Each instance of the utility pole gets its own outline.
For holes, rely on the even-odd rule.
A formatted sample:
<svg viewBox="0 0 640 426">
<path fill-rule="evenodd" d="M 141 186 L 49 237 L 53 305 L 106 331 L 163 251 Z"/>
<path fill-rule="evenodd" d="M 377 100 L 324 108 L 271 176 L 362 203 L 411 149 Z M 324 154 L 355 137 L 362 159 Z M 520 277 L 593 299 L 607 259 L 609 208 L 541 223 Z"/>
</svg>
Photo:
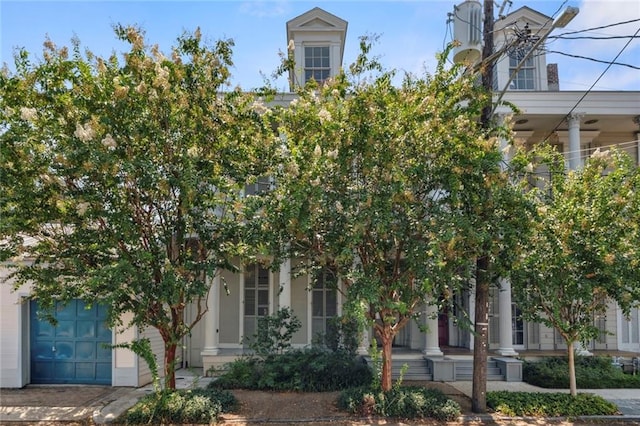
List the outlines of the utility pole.
<svg viewBox="0 0 640 426">
<path fill-rule="evenodd" d="M 475 317 L 474 322 L 475 329 L 473 363 L 472 402 L 472 412 L 477 413 L 486 413 L 486 407 L 488 339 L 489 305 L 489 292 L 491 277 L 489 269 L 491 265 L 488 253 L 481 252 L 476 261 Z M 490 94 L 493 90 L 493 61 L 487 60 L 492 56 L 493 48 L 494 7 L 493 0 L 484 0 L 483 40 L 484 44 L 482 52 L 482 85 Z M 493 106 L 490 96 L 490 102 L 482 109 L 481 120 L 482 127 L 486 130 L 490 129 Z"/>
</svg>

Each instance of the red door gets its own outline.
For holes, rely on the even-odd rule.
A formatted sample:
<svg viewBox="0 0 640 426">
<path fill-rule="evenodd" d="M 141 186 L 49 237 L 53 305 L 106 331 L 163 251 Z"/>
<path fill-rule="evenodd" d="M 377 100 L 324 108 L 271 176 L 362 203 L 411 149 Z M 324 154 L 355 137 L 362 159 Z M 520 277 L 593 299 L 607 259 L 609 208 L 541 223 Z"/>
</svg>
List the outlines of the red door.
<svg viewBox="0 0 640 426">
<path fill-rule="evenodd" d="M 449 335 L 448 318 L 448 314 L 446 310 L 444 312 L 440 312 L 438 316 L 438 327 L 439 345 L 440 347 L 449 346 Z"/>
</svg>

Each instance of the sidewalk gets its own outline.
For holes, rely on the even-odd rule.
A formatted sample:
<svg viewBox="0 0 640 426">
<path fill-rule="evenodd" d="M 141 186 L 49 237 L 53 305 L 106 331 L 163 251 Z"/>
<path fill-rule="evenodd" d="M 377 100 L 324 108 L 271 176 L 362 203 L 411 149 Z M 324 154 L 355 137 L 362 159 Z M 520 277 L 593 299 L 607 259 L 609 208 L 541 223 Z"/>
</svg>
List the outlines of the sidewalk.
<svg viewBox="0 0 640 426">
<path fill-rule="evenodd" d="M 53 421 L 76 422 L 86 424 L 86 420 L 91 418 L 95 424 L 103 424 L 112 422 L 144 395 L 152 392 L 152 385 L 139 388 L 115 388 L 99 386 L 29 386 L 23 389 L 0 389 L 0 424 L 34 423 L 44 421 L 55 422 Z M 604 389 L 588 390 L 580 389 L 579 393 L 594 393 L 616 404 L 623 415 L 597 418 L 600 424 L 626 422 L 640 425 L 640 389 Z M 539 388 L 523 382 L 506 382 L 490 381 L 487 385 L 487 391 L 497 391 L 501 390 L 531 392 L 569 392 L 561 390 Z M 187 370 L 179 370 L 176 374 L 177 388 L 205 387 L 212 379 L 193 374 Z M 451 386 L 467 396 L 471 397 L 472 381 L 448 382 Z M 468 421 L 480 419 L 478 416 L 473 419 L 461 419 L 461 423 L 472 424 Z M 536 419 L 535 423 L 540 424 L 540 419 Z"/>
</svg>

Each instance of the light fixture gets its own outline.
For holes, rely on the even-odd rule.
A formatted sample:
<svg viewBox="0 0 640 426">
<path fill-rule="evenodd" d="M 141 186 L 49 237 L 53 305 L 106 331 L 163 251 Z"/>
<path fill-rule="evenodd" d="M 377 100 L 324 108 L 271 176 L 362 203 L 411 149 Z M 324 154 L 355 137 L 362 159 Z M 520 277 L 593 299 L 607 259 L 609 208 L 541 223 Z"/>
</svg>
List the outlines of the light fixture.
<svg viewBox="0 0 640 426">
<path fill-rule="evenodd" d="M 524 124 L 528 123 L 529 120 L 524 118 L 522 119 L 520 119 L 516 120 L 515 124 Z"/>
<path fill-rule="evenodd" d="M 588 125 L 597 123 L 600 120 L 596 119 L 589 119 L 583 123 Z"/>
<path fill-rule="evenodd" d="M 564 28 L 579 12 L 579 8 L 569 6 L 564 10 L 560 16 L 553 21 L 552 28 Z"/>
</svg>

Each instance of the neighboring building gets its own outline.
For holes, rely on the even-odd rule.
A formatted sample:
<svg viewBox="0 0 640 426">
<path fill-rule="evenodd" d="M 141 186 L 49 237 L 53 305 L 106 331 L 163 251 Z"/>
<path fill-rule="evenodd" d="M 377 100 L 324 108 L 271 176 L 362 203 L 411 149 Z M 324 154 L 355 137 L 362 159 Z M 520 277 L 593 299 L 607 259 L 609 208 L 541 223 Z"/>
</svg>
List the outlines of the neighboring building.
<svg viewBox="0 0 640 426">
<path fill-rule="evenodd" d="M 145 362 L 126 349 L 106 350 L 101 343 L 118 343 L 144 336 L 150 337 L 159 360 L 162 360 L 162 343 L 157 333 L 136 330 L 112 331 L 102 325 L 103 313 L 98 305 L 88 312 L 79 301 L 60 311 L 58 327 L 52 327 L 38 318 L 36 304 L 23 302 L 29 293 L 28 287 L 12 292 L 7 284 L 0 287 L 0 387 L 21 387 L 30 383 L 96 383 L 117 386 L 138 386 L 148 383 L 151 377 Z M 517 139 L 530 146 L 547 139 L 565 153 L 569 167 L 578 168 L 593 149 L 617 146 L 625 150 L 640 162 L 640 92 L 567 92 L 559 90 L 556 66 L 547 64 L 543 49 L 514 74 L 521 51 L 515 50 L 497 62 L 495 90 L 500 93 L 514 73 L 503 99 L 518 106 L 522 114 L 513 118 Z M 184 341 L 180 360 L 183 366 L 208 368 L 221 365 L 244 351 L 243 338 L 255 332 L 258 317 L 276 312 L 280 307 L 290 307 L 304 325 L 293 337 L 294 347 L 309 346 L 318 334 L 326 332 L 328 318 L 341 314 L 342 298 L 330 285 L 333 278 L 329 275 L 296 277 L 291 275 L 291 262 L 287 260 L 275 274 L 257 264 L 239 265 L 241 273 L 224 272 L 214 280 L 208 302 L 209 312 Z M 299 66 L 290 79 L 294 84 L 303 84 L 311 77 L 321 81 L 340 72 L 346 42 L 347 22 L 319 8 L 315 8 L 287 22 L 287 40 L 293 40 L 295 60 Z M 511 299 L 510 285 L 506 281 L 500 289 L 492 289 L 490 308 L 490 351 L 503 355 L 516 355 L 518 351 L 563 350 L 563 340 L 551 329 L 539 324 L 523 322 L 518 315 L 518 307 Z M 474 295 L 470 292 L 455 296 L 459 310 L 436 313 L 433 307 L 425 307 L 429 333 L 422 333 L 416 324 L 411 323 L 395 338 L 394 347 L 409 349 L 429 357 L 439 357 L 450 348 L 473 349 L 473 337 L 468 331 L 457 326 L 456 318 L 466 311 L 473 319 Z M 626 321 L 613 303 L 604 317 L 594 319 L 599 328 L 608 332 L 585 349 L 640 352 L 640 315 L 638 309 L 633 310 L 631 320 Z M 496 51 L 513 36 L 512 28 L 528 26 L 533 34 L 548 30 L 549 18 L 525 6 L 496 23 Z M 361 343 L 362 352 L 367 351 L 369 335 Z M 287 103 L 294 97 L 287 93 L 279 102 Z M 495 113 L 507 115 L 507 108 L 499 108 Z"/>
</svg>

